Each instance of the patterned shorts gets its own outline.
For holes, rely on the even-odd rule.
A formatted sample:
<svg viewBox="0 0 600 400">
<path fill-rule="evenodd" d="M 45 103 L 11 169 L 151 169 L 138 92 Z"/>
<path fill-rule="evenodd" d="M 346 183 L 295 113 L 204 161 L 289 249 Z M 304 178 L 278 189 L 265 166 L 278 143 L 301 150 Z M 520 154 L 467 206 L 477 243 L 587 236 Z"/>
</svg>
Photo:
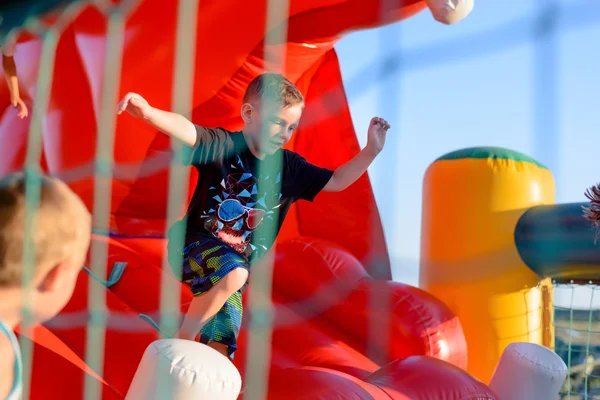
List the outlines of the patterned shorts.
<svg viewBox="0 0 600 400">
<path fill-rule="evenodd" d="M 189 243 L 181 250 L 182 262 L 181 281 L 189 286 L 194 296 L 205 294 L 215 285 L 230 272 L 239 267 L 249 270 L 249 266 L 246 260 L 230 248 L 213 239 L 202 239 Z M 247 284 L 245 286 L 230 296 L 218 313 L 200 330 L 200 341 L 206 344 L 211 341 L 227 345 L 231 360 L 237 348 L 236 342 L 241 326 L 243 309 L 242 304 L 242 294 Z"/>
</svg>

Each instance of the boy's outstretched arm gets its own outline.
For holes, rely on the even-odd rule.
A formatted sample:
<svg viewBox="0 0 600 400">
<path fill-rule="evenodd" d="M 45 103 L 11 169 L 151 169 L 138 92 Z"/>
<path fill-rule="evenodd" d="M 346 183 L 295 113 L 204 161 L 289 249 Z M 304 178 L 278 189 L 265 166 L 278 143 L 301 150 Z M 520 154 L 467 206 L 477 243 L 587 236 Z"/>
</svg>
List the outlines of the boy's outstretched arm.
<svg viewBox="0 0 600 400">
<path fill-rule="evenodd" d="M 18 113 L 18 117 L 22 119 L 28 116 L 28 109 L 26 105 L 20 96 L 16 65 L 13 56 L 9 56 L 2 54 L 2 60 L 3 68 L 6 80 L 9 90 L 11 98 L 10 99 L 11 105 L 19 110 Z"/>
<path fill-rule="evenodd" d="M 336 192 L 343 191 L 365 173 L 370 165 L 383 148 L 387 131 L 391 127 L 384 119 L 375 117 L 371 120 L 368 132 L 368 141 L 366 146 L 352 159 L 336 169 L 333 175 L 323 190 L 329 192 Z"/>
<path fill-rule="evenodd" d="M 118 105 L 117 112 L 120 115 L 123 111 L 127 111 L 133 116 L 144 120 L 157 129 L 181 141 L 188 146 L 194 146 L 196 142 L 197 136 L 195 125 L 182 115 L 158 109 L 150 106 L 148 102 L 141 96 L 135 93 L 127 93 Z"/>
</svg>

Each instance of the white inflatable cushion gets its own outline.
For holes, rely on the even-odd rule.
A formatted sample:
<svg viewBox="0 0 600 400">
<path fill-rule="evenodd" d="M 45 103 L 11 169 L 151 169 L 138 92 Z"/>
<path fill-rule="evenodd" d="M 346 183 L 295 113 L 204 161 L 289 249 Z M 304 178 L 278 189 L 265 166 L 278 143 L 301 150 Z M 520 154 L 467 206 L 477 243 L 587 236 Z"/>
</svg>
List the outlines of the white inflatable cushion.
<svg viewBox="0 0 600 400">
<path fill-rule="evenodd" d="M 500 400 L 555 400 L 567 376 L 567 367 L 563 360 L 554 352 L 546 347 L 530 343 L 511 343 L 504 351 L 492 376 L 489 386 L 498 396 Z"/>
<path fill-rule="evenodd" d="M 427 0 L 427 4 L 433 16 L 436 20 L 445 24 L 453 24 L 463 19 L 470 14 L 474 6 L 474 0 Z"/>
<path fill-rule="evenodd" d="M 128 391 L 126 399 L 131 400 L 157 400 L 161 399 L 180 400 L 236 400 L 241 390 L 241 377 L 239 372 L 230 360 L 215 350 L 201 343 L 178 339 L 161 339 L 150 344 L 144 354 Z"/>
</svg>

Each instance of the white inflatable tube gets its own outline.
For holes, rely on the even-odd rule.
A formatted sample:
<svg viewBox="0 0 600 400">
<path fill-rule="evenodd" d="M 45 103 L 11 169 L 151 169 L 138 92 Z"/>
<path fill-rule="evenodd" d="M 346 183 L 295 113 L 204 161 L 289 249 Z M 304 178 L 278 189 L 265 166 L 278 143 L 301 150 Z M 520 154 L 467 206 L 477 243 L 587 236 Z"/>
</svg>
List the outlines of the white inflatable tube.
<svg viewBox="0 0 600 400">
<path fill-rule="evenodd" d="M 126 400 L 160 400 L 164 399 L 177 400 L 233 400 L 237 399 L 241 389 L 241 377 L 239 372 L 230 360 L 215 350 L 201 343 L 178 339 L 162 339 L 151 343 L 146 349 L 126 396 Z"/>
<path fill-rule="evenodd" d="M 427 4 L 434 18 L 438 21 L 445 24 L 453 24 L 463 19 L 470 14 L 474 6 L 474 0 L 427 0 Z"/>
<path fill-rule="evenodd" d="M 567 376 L 567 367 L 563 360 L 553 351 L 540 345 L 529 343 L 514 343 L 507 346 L 498 363 L 490 382 L 489 386 L 497 395 L 500 400 L 555 400 Z"/>
</svg>

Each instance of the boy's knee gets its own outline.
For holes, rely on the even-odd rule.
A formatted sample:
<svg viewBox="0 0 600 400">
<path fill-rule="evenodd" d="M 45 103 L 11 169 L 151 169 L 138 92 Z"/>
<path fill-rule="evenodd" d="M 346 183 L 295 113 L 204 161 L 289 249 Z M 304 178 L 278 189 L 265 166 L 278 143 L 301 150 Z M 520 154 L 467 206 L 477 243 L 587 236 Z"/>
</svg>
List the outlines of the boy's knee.
<svg viewBox="0 0 600 400">
<path fill-rule="evenodd" d="M 231 290 L 228 291 L 234 292 L 240 289 L 244 286 L 247 281 L 249 274 L 248 270 L 246 268 L 238 267 L 228 273 L 225 279 L 227 282 L 226 286 Z"/>
</svg>

